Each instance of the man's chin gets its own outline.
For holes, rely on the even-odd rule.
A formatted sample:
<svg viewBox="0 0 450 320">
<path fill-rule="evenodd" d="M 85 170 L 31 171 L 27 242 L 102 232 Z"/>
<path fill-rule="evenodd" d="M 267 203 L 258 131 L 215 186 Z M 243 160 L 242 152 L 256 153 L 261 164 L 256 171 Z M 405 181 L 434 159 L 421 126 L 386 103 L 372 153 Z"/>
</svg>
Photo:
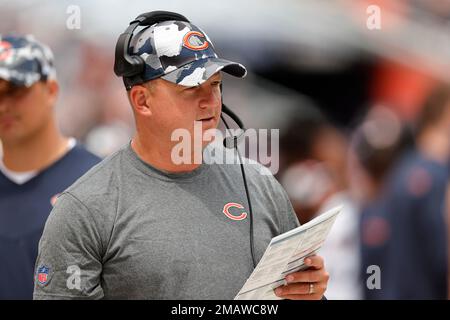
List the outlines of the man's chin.
<svg viewBox="0 0 450 320">
<path fill-rule="evenodd" d="M 216 136 L 212 136 L 211 139 L 210 139 L 207 141 L 203 141 L 202 144 L 203 149 L 204 149 L 209 145 L 215 142 L 216 140 Z"/>
<path fill-rule="evenodd" d="M 12 128 L 0 128 L 0 146 L 1 144 L 1 143 L 6 144 L 13 144 L 20 143 L 24 138 L 24 136 Z"/>
</svg>

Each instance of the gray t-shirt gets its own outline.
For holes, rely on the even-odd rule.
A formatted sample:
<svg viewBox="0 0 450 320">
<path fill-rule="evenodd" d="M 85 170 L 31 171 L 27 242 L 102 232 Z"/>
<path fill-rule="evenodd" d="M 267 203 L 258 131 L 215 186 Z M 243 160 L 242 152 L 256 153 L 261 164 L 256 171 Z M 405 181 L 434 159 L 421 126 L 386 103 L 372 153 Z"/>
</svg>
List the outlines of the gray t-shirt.
<svg viewBox="0 0 450 320">
<path fill-rule="evenodd" d="M 36 264 L 34 299 L 233 299 L 253 269 L 249 237 L 249 215 L 242 219 L 249 210 L 239 164 L 203 164 L 192 172 L 177 174 L 163 172 L 152 167 L 140 159 L 128 145 L 90 170 L 60 196 L 47 221 L 39 246 L 39 253 Z M 261 175 L 259 164 L 245 164 L 245 170 L 253 209 L 255 250 L 256 258 L 260 259 L 271 238 L 298 226 L 298 221 L 285 192 L 272 175 Z"/>
</svg>

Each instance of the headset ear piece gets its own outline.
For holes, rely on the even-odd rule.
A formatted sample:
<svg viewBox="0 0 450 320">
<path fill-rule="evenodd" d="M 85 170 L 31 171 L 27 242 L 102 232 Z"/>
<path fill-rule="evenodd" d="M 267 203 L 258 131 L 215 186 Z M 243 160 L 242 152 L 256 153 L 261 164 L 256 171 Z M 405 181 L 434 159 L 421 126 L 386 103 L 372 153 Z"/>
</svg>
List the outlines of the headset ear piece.
<svg viewBox="0 0 450 320">
<path fill-rule="evenodd" d="M 136 17 L 134 21 L 139 21 L 140 26 L 148 26 L 158 22 L 171 20 L 175 20 L 189 22 L 189 20 L 184 16 L 180 14 L 174 12 L 164 11 L 151 11 L 153 12 L 149 12 L 141 14 L 137 17 Z"/>
<path fill-rule="evenodd" d="M 142 58 L 142 57 L 135 55 L 130 57 L 132 58 L 132 59 L 136 65 L 143 63 L 145 61 Z"/>
<path fill-rule="evenodd" d="M 131 56 L 132 61 L 132 66 L 133 74 L 136 75 L 143 73 L 143 72 L 145 68 L 145 61 L 139 56 Z"/>
<path fill-rule="evenodd" d="M 140 56 L 134 55 L 130 55 L 128 51 L 131 39 L 132 39 L 133 33 L 138 26 L 150 26 L 156 23 L 172 20 L 190 22 L 187 18 L 177 13 L 166 11 L 154 11 L 152 12 L 144 13 L 140 15 L 134 20 L 130 22 L 130 24 L 124 32 L 119 37 L 115 49 L 115 54 L 114 71 L 116 75 L 124 78 L 124 83 L 127 89 L 137 81 L 139 81 L 140 75 L 145 70 L 145 61 Z"/>
</svg>

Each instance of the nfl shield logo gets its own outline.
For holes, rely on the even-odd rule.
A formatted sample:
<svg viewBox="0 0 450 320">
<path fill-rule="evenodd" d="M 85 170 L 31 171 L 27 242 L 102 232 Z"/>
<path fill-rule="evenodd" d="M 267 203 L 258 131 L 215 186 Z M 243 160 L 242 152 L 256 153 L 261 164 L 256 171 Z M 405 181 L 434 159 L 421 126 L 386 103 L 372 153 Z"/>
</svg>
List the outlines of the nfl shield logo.
<svg viewBox="0 0 450 320">
<path fill-rule="evenodd" d="M 49 272 L 49 268 L 45 266 L 42 266 L 38 268 L 38 270 L 37 279 L 40 284 L 42 284 L 42 285 L 47 283 L 48 279 Z"/>
</svg>

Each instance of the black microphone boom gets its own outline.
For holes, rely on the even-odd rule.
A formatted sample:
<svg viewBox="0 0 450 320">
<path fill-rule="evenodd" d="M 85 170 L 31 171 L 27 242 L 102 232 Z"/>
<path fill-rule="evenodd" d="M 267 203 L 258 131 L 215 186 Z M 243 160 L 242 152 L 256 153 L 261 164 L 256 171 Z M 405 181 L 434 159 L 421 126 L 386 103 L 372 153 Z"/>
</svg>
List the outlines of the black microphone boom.
<svg viewBox="0 0 450 320">
<path fill-rule="evenodd" d="M 241 139 L 245 132 L 245 128 L 241 119 L 232 111 L 224 104 L 222 104 L 222 112 L 230 117 L 238 126 L 241 131 L 238 135 L 225 136 L 223 143 L 224 147 L 228 148 L 232 148 L 237 147 L 237 142 Z M 225 120 L 222 114 L 221 116 L 222 120 L 224 123 L 226 127 L 226 132 L 230 130 L 230 129 Z"/>
</svg>

